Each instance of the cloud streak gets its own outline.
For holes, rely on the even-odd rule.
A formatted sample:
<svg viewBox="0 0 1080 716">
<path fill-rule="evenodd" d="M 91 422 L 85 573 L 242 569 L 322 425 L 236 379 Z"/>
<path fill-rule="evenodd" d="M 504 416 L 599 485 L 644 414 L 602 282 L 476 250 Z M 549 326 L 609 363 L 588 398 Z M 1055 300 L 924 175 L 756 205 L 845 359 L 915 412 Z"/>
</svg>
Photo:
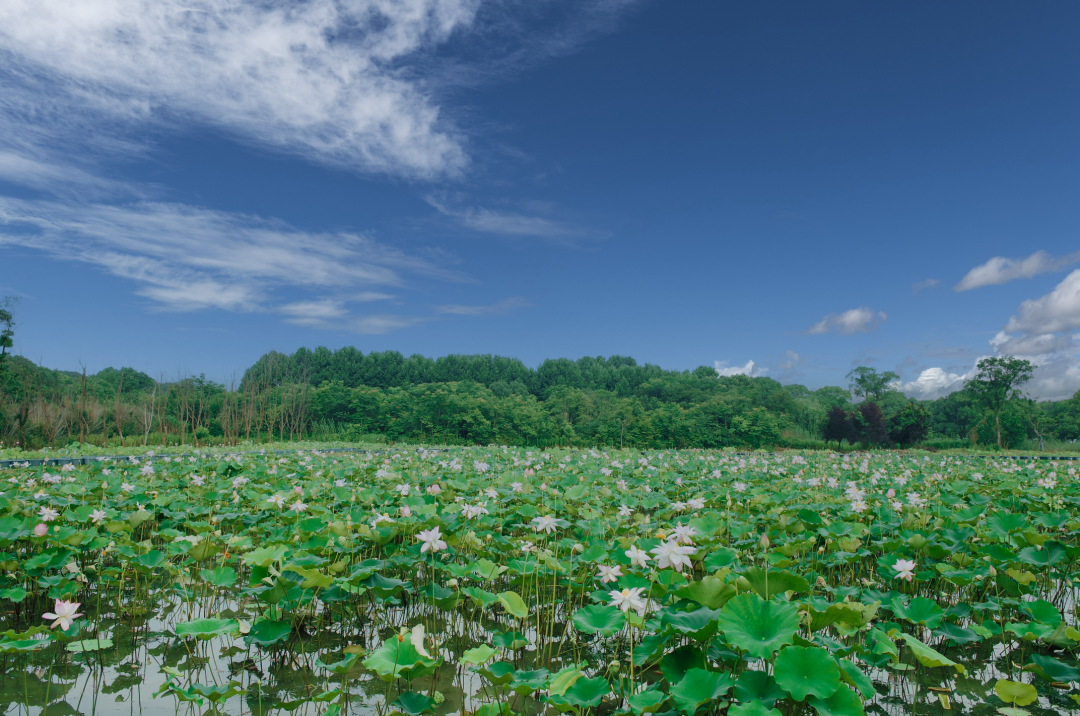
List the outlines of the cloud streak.
<svg viewBox="0 0 1080 716">
<path fill-rule="evenodd" d="M 719 377 L 729 377 L 737 375 L 745 375 L 755 377 L 768 373 L 768 369 L 762 368 L 753 360 L 749 360 L 744 366 L 731 366 L 725 361 L 714 361 L 714 367 Z"/>
<path fill-rule="evenodd" d="M 805 332 L 811 335 L 817 335 L 831 333 L 846 335 L 875 331 L 879 324 L 887 319 L 887 315 L 883 312 L 873 310 L 867 307 L 859 307 L 837 314 L 829 314 L 820 321 L 809 328 Z"/>
<path fill-rule="evenodd" d="M 465 315 L 474 316 L 481 315 L 504 314 L 518 308 L 532 305 L 520 297 L 511 297 L 494 304 L 486 305 L 461 305 L 455 304 L 435 306 L 436 312 L 444 314 Z"/>
<path fill-rule="evenodd" d="M 1061 271 L 1080 260 L 1080 251 L 1056 258 L 1051 256 L 1045 251 L 1041 250 L 1023 258 L 994 257 L 985 263 L 970 270 L 959 283 L 954 286 L 954 290 L 959 292 L 992 285 L 1000 285 L 1017 279 L 1030 278 L 1043 273 Z"/>
<path fill-rule="evenodd" d="M 404 286 L 411 274 L 446 280 L 462 280 L 461 274 L 437 264 L 382 245 L 361 234 L 304 232 L 283 222 L 177 204 L 141 203 L 123 206 L 74 204 L 0 198 L 0 244 L 40 250 L 58 259 L 92 264 L 139 285 L 136 292 L 171 310 L 222 309 L 232 311 L 269 310 L 275 290 L 285 287 L 318 290 L 355 291 L 373 286 Z M 300 302 L 291 305 L 309 308 L 327 303 Z M 367 299 L 387 295 L 368 291 Z"/>
</svg>

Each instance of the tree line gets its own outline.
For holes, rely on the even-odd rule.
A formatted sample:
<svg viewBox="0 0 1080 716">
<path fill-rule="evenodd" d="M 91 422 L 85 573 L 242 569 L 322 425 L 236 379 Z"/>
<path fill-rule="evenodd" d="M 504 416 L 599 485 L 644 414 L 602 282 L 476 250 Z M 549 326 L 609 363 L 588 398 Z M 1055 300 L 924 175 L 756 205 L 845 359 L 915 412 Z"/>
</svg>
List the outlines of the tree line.
<svg viewBox="0 0 1080 716">
<path fill-rule="evenodd" d="M 1007 357 L 980 361 L 979 374 L 960 391 L 936 401 L 912 401 L 895 390 L 896 375 L 864 366 L 850 372 L 848 387 L 828 386 L 815 390 L 762 377 L 721 376 L 709 365 L 690 371 L 668 370 L 623 356 L 551 359 L 532 369 L 516 359 L 490 355 L 406 356 L 394 351 L 364 353 L 356 348 L 299 350 L 291 354 L 266 353 L 237 380 L 219 384 L 201 375 L 150 376 L 130 368 L 108 368 L 96 373 L 50 370 L 11 353 L 14 331 L 9 304 L 0 311 L 0 443 L 28 449 L 81 442 L 102 445 L 230 444 L 301 439 L 420 441 L 437 443 L 657 447 L 744 447 L 907 446 L 952 441 L 951 445 L 1026 447 L 1029 439 L 1076 440 L 1080 435 L 1080 393 L 1066 401 L 1039 404 L 1020 391 L 1032 370 L 1029 362 Z"/>
</svg>

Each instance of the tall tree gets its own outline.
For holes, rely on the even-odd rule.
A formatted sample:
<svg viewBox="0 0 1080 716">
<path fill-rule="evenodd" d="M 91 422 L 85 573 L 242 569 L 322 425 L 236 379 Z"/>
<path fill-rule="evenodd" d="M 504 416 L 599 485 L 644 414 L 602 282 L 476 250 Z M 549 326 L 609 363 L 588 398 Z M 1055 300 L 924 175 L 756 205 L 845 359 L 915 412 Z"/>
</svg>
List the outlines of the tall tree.
<svg viewBox="0 0 1080 716">
<path fill-rule="evenodd" d="M 853 430 L 847 412 L 839 406 L 834 406 L 828 411 L 826 424 L 823 432 L 823 436 L 826 443 L 836 440 L 839 451 L 841 443 L 844 439 L 850 439 L 853 435 Z"/>
<path fill-rule="evenodd" d="M 1019 387 L 1031 379 L 1034 366 L 1030 361 L 1009 356 L 982 358 L 976 365 L 977 374 L 966 386 L 983 400 L 984 404 L 994 413 L 996 441 L 998 448 L 1002 446 L 1000 414 L 1007 401 L 1021 396 Z"/>
<path fill-rule="evenodd" d="M 14 325 L 15 325 L 13 311 L 14 307 L 17 302 L 16 298 L 8 296 L 0 300 L 0 375 L 5 369 L 8 356 L 8 349 L 13 347 Z"/>
<path fill-rule="evenodd" d="M 881 373 L 870 367 L 860 366 L 847 373 L 850 391 L 856 396 L 868 400 L 879 402 L 888 390 L 891 383 L 900 377 L 892 371 Z"/>
</svg>

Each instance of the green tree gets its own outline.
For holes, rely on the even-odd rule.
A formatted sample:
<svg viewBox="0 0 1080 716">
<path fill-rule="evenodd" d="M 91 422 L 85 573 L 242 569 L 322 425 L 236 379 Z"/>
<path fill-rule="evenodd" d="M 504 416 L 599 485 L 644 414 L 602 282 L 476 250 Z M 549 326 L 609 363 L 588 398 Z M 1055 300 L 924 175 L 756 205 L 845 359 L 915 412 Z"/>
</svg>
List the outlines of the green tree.
<svg viewBox="0 0 1080 716">
<path fill-rule="evenodd" d="M 896 380 L 900 377 L 892 371 L 881 373 L 870 367 L 861 366 L 854 369 L 847 374 L 850 389 L 853 395 L 876 402 L 880 402 L 885 393 L 889 390 L 889 384 Z"/>
<path fill-rule="evenodd" d="M 968 386 L 994 414 L 996 443 L 1000 449 L 1002 445 L 1001 411 L 1009 399 L 1021 397 L 1019 386 L 1031 379 L 1034 366 L 1030 361 L 1009 356 L 982 358 L 976 365 L 977 375 L 969 382 Z"/>
<path fill-rule="evenodd" d="M 8 349 L 13 347 L 14 325 L 15 325 L 13 311 L 14 307 L 17 302 L 16 298 L 8 296 L 0 301 L 0 375 L 5 371 L 8 354 Z"/>
<path fill-rule="evenodd" d="M 905 447 L 922 442 L 927 437 L 932 419 L 932 415 L 929 409 L 916 401 L 910 401 L 889 418 L 889 426 L 888 430 L 890 439 L 900 446 Z"/>
</svg>

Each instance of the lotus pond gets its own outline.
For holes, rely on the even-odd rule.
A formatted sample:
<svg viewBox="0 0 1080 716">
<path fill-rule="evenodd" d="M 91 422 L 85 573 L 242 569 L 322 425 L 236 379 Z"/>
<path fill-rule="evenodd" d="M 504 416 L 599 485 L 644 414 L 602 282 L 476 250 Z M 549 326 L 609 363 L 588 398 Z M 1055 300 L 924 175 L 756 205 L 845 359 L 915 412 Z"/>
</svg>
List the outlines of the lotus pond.
<svg viewBox="0 0 1080 716">
<path fill-rule="evenodd" d="M 84 466 L 22 468 L 0 472 L 0 699 L 7 713 L 32 714 L 371 714 L 505 716 L 512 714 L 730 714 L 734 716 L 997 713 L 1007 716 L 1071 711 L 1080 705 L 1076 600 L 1080 490 L 1069 463 L 929 455 L 739 454 L 724 451 L 642 452 L 413 447 L 365 454 L 232 455 L 222 452 L 151 461 L 144 456 Z"/>
</svg>

